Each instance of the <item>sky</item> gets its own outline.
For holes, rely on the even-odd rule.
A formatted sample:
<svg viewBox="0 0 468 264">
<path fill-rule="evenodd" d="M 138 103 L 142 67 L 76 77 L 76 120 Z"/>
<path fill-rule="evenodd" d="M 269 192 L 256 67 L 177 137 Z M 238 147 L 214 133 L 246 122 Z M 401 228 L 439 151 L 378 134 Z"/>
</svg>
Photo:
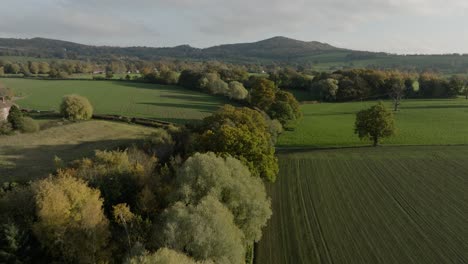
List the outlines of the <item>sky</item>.
<svg viewBox="0 0 468 264">
<path fill-rule="evenodd" d="M 276 36 L 283 36 L 306 41 L 316 41 L 325 42 L 338 47 L 358 50 L 379 51 L 402 54 L 455 53 L 468 53 L 468 0 L 16 0 L 12 1 L 0 0 L 1 5 L 0 14 L 0 37 L 24 38 L 41 37 L 58 39 L 93 45 L 167 47 L 186 44 L 201 48 L 222 44 L 252 42 Z"/>
</svg>

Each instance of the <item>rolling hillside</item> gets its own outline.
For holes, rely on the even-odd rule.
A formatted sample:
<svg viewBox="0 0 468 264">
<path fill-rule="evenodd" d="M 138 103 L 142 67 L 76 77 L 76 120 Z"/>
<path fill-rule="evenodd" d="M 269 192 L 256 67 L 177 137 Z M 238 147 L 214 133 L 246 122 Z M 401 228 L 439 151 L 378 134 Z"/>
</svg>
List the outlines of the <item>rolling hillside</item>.
<svg viewBox="0 0 468 264">
<path fill-rule="evenodd" d="M 195 60 L 199 61 L 208 60 L 218 60 L 233 63 L 260 63 L 265 64 L 276 63 L 294 65 L 298 64 L 311 66 L 317 70 L 333 70 L 341 68 L 399 68 L 415 70 L 435 70 L 450 73 L 466 73 L 468 69 L 468 55 L 451 54 L 441 55 L 400 55 L 351 50 L 332 46 L 328 44 L 314 41 L 308 42 L 282 37 L 275 37 L 257 42 L 222 45 L 201 49 L 185 45 L 161 48 L 149 47 L 127 47 L 93 46 L 58 40 L 40 38 L 24 39 L 14 39 L 0 38 L 0 56 L 18 56 L 63 59 L 88 59 L 107 60 L 111 58 L 129 60 L 139 59 L 144 60 L 156 60 L 165 58 L 172 59 Z"/>
</svg>

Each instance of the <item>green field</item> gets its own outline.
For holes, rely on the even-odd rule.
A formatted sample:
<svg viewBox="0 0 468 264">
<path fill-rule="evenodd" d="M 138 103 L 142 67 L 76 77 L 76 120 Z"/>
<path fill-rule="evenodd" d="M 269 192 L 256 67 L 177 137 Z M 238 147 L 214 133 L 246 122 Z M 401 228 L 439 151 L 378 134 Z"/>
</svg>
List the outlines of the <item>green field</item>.
<svg viewBox="0 0 468 264">
<path fill-rule="evenodd" d="M 0 136 L 0 182 L 9 181 L 27 181 L 45 176 L 54 170 L 54 157 L 57 156 L 67 162 L 79 158 L 90 156 L 95 149 L 113 149 L 117 147 L 129 145 L 145 137 L 151 133 L 154 129 L 135 125 L 103 121 L 87 121 L 76 123 L 52 127 L 32 134 L 21 134 L 9 136 Z"/>
<path fill-rule="evenodd" d="M 221 105 L 230 102 L 226 99 L 174 86 L 118 81 L 54 80 L 37 80 L 12 78 L 10 79 L 0 79 L 2 83 L 13 89 L 21 98 L 15 102 L 22 107 L 43 110 L 58 110 L 63 95 L 72 94 L 79 94 L 88 98 L 92 103 L 97 114 L 113 114 L 137 117 L 155 118 L 165 121 L 180 123 L 201 119 L 209 115 Z"/>
<path fill-rule="evenodd" d="M 468 180 L 467 146 L 422 146 L 416 147 L 407 147 L 356 148 L 335 150 L 319 150 L 307 152 L 299 152 L 280 155 L 280 174 L 277 182 L 268 188 L 272 199 L 273 215 L 256 250 L 256 263 L 282 264 L 323 263 L 468 263 L 468 220 L 467 216 L 468 200 L 467 190 Z"/>
<path fill-rule="evenodd" d="M 468 100 L 461 99 L 421 100 L 402 100 L 401 110 L 395 115 L 396 119 L 397 135 L 391 138 L 384 140 L 382 144 L 403 145 L 439 145 L 468 144 Z M 294 131 L 287 131 L 279 138 L 278 146 L 283 147 L 330 147 L 351 146 L 370 145 L 368 141 L 360 141 L 354 133 L 354 124 L 356 112 L 369 107 L 377 102 L 334 103 L 303 104 L 301 108 L 304 116 Z M 391 107 L 391 102 L 387 102 L 388 107 Z"/>
</svg>

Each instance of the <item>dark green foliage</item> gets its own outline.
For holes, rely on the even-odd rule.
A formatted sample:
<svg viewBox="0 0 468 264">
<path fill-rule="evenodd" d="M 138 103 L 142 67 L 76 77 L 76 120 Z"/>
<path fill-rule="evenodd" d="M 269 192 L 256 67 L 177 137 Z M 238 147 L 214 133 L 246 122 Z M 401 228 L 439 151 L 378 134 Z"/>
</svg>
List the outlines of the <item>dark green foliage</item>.
<svg viewBox="0 0 468 264">
<path fill-rule="evenodd" d="M 382 138 L 391 136 L 395 133 L 394 120 L 393 114 L 384 106 L 382 102 L 379 102 L 377 105 L 373 106 L 366 110 L 361 111 L 356 114 L 355 133 L 358 134 L 359 138 L 363 139 L 367 138 L 372 140 L 374 146 L 377 146 Z"/>
<path fill-rule="evenodd" d="M 272 119 L 276 119 L 281 123 L 283 127 L 290 121 L 292 121 L 296 119 L 295 115 L 292 108 L 291 107 L 287 102 L 282 101 L 278 101 L 274 103 L 273 103 L 268 112 L 269 115 Z"/>
<path fill-rule="evenodd" d="M 12 133 L 13 131 L 13 130 L 12 126 L 10 122 L 0 121 L 0 135 L 8 135 Z"/>
<path fill-rule="evenodd" d="M 14 130 L 16 130 L 20 129 L 21 123 L 23 117 L 23 113 L 20 110 L 16 105 L 12 105 L 9 112 L 8 119 L 7 119 L 8 121 L 11 125 Z"/>
<path fill-rule="evenodd" d="M 185 70 L 181 72 L 178 82 L 179 85 L 185 88 L 190 89 L 200 89 L 199 85 L 199 81 L 202 76 L 202 73 L 198 71 L 190 70 Z"/>
<path fill-rule="evenodd" d="M 13 223 L 7 223 L 0 225 L 0 262 L 5 264 L 30 263 L 32 255 L 30 234 L 20 228 L 17 224 Z"/>
<path fill-rule="evenodd" d="M 250 170 L 253 175 L 263 177 L 271 181 L 275 180 L 278 169 L 277 160 L 274 154 L 275 152 L 268 126 L 263 115 L 258 111 L 248 108 L 237 108 L 227 105 L 213 115 L 204 119 L 202 127 L 200 129 L 200 134 L 196 141 L 196 150 L 202 152 L 211 151 L 217 153 L 226 153 L 242 161 Z"/>
<path fill-rule="evenodd" d="M 254 81 L 251 87 L 250 92 L 250 102 L 253 106 L 257 107 L 262 110 L 267 111 L 274 102 L 275 100 L 276 88 L 274 82 L 264 78 L 259 78 Z"/>
</svg>

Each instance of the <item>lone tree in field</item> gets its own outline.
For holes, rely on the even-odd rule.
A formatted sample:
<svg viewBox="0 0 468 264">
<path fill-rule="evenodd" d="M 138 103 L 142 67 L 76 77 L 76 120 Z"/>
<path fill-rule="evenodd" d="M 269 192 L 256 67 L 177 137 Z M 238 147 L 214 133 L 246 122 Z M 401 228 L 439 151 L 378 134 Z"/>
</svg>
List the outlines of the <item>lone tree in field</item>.
<svg viewBox="0 0 468 264">
<path fill-rule="evenodd" d="M 395 134 L 394 118 L 393 113 L 384 106 L 382 102 L 379 102 L 377 105 L 373 106 L 368 109 L 358 112 L 356 116 L 355 127 L 355 132 L 359 137 L 361 139 L 370 138 L 373 142 L 373 146 L 377 146 L 382 138 L 389 137 Z"/>
<path fill-rule="evenodd" d="M 63 117 L 72 120 L 87 120 L 91 118 L 93 114 L 93 108 L 91 104 L 87 98 L 77 95 L 68 95 L 63 98 L 60 108 L 60 111 Z"/>
</svg>

